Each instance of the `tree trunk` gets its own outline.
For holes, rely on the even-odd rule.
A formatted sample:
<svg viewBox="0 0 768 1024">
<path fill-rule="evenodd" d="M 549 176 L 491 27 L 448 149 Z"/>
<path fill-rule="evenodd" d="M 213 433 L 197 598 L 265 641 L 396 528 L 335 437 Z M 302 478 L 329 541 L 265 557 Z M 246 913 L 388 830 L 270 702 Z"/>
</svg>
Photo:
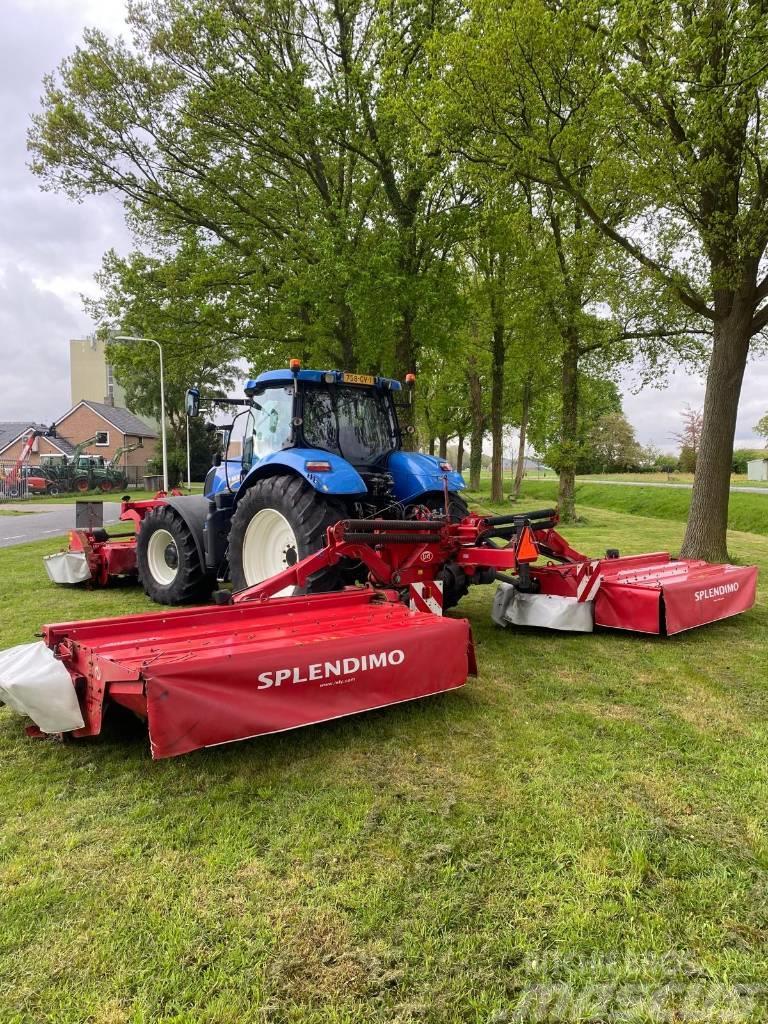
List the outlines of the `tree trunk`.
<svg viewBox="0 0 768 1024">
<path fill-rule="evenodd" d="M 719 562 L 727 560 L 727 525 L 734 438 L 739 399 L 750 346 L 753 305 L 741 302 L 736 298 L 729 316 L 715 323 L 713 348 L 708 369 L 702 429 L 687 527 L 681 553 L 684 557 Z"/>
<path fill-rule="evenodd" d="M 521 416 L 520 420 L 518 454 L 512 496 L 515 501 L 519 499 L 525 468 L 525 454 L 528 422 L 530 413 L 531 396 L 532 390 L 530 376 L 526 376 L 523 386 Z"/>
<path fill-rule="evenodd" d="M 505 328 L 503 321 L 497 320 L 493 328 L 492 345 L 492 371 L 490 403 L 491 407 L 491 425 L 492 445 L 491 468 L 491 501 L 497 503 L 503 502 L 503 421 L 505 350 L 504 344 Z"/>
<path fill-rule="evenodd" d="M 562 403 L 560 452 L 559 463 L 559 489 L 558 502 L 561 521 L 572 522 L 576 520 L 575 505 L 575 472 L 578 447 L 578 405 L 579 401 L 578 370 L 579 353 L 578 348 L 578 337 L 574 328 L 569 328 L 565 334 L 561 368 L 561 399 Z"/>
<path fill-rule="evenodd" d="M 356 333 L 355 316 L 349 305 L 344 302 L 338 302 L 338 318 L 333 332 L 338 344 L 341 357 L 341 369 L 349 371 L 358 371 L 356 352 Z"/>
<path fill-rule="evenodd" d="M 395 359 L 397 375 L 403 381 L 406 374 L 415 372 L 415 343 L 413 335 L 413 312 L 409 309 L 404 309 L 401 314 L 401 318 L 395 345 Z M 401 445 L 404 450 L 414 450 L 415 444 L 415 434 L 406 429 L 415 425 L 418 382 L 413 390 L 411 403 L 406 398 L 398 410 L 398 416 L 402 432 L 401 437 Z"/>
<path fill-rule="evenodd" d="M 448 436 L 447 434 L 439 434 L 439 457 L 444 460 L 447 460 Z"/>
<path fill-rule="evenodd" d="M 464 451 L 464 445 L 465 439 L 464 434 L 459 434 L 457 438 L 456 472 L 463 473 Z"/>
<path fill-rule="evenodd" d="M 430 436 L 428 446 L 428 454 L 434 457 L 436 449 L 436 439 L 434 436 Z"/>
<path fill-rule="evenodd" d="M 469 362 L 467 377 L 470 406 L 471 425 L 470 432 L 470 474 L 469 489 L 474 492 L 479 491 L 482 466 L 482 451 L 483 441 L 486 425 L 486 420 L 483 408 L 483 394 L 482 383 L 476 369 L 476 362 L 473 356 Z"/>
</svg>

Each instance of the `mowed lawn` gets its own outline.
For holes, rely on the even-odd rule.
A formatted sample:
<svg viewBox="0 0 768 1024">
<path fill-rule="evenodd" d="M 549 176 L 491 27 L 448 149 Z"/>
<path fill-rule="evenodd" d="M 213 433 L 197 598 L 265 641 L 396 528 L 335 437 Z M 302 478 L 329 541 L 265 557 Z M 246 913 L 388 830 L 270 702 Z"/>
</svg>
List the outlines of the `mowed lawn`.
<svg viewBox="0 0 768 1024">
<path fill-rule="evenodd" d="M 669 640 L 603 634 L 571 636 L 497 630 L 489 621 L 492 588 L 477 588 L 460 608 L 472 621 L 481 671 L 463 690 L 422 702 L 154 764 L 142 739 L 62 744 L 26 739 L 20 717 L 0 709 L 2 784 L 0 847 L 0 1020 L 5 1024 L 249 1024 L 253 1022 L 424 1022 L 766 1020 L 768 985 L 768 610 L 763 582 L 758 607 L 747 615 Z M 57 590 L 45 580 L 40 556 L 58 545 L 48 542 L 0 551 L 0 639 L 3 646 L 28 640 L 42 622 L 148 609 L 140 590 Z M 683 524 L 585 508 L 586 523 L 565 531 L 575 545 L 593 554 L 615 545 L 627 553 L 680 546 Z M 768 567 L 768 537 L 734 532 L 729 541 L 734 557 Z"/>
</svg>

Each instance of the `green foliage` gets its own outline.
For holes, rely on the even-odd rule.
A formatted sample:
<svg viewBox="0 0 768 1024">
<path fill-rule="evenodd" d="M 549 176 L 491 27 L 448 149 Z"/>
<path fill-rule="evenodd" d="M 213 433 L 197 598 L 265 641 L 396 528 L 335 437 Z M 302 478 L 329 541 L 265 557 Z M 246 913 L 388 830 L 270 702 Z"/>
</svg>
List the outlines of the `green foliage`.
<svg viewBox="0 0 768 1024">
<path fill-rule="evenodd" d="M 107 258 L 103 279 L 112 313 L 149 333 L 144 314 L 153 307 L 156 333 L 177 337 L 201 336 L 219 348 L 222 360 L 241 354 L 253 365 L 281 365 L 293 353 L 317 365 L 404 373 L 415 368 L 422 345 L 440 346 L 451 323 L 457 276 L 447 257 L 462 216 L 461 202 L 444 181 L 448 158 L 425 145 L 420 121 L 413 116 L 429 76 L 424 41 L 454 23 L 453 4 L 401 4 L 394 24 L 389 6 L 251 3 L 245 8 L 225 0 L 152 1 L 130 9 L 131 44 L 87 31 L 83 45 L 46 82 L 43 113 L 35 117 L 30 135 L 34 169 L 47 185 L 77 197 L 108 190 L 120 194 L 142 250 L 127 259 Z"/>
<path fill-rule="evenodd" d="M 601 414 L 592 425 L 586 440 L 586 450 L 580 459 L 577 471 L 581 473 L 598 472 L 619 472 L 639 468 L 642 456 L 641 448 L 636 439 L 634 430 L 621 410 Z"/>
<path fill-rule="evenodd" d="M 735 449 L 733 455 L 733 462 L 732 464 L 733 472 L 739 474 L 746 474 L 748 470 L 748 462 L 752 460 L 763 458 L 765 457 L 765 451 L 752 449 Z"/>
<path fill-rule="evenodd" d="M 754 428 L 755 432 L 760 436 L 764 437 L 768 443 L 768 412 L 757 423 Z"/>
<path fill-rule="evenodd" d="M 529 434 L 532 447 L 543 456 L 544 463 L 559 472 L 563 465 L 592 465 L 595 457 L 589 441 L 603 416 L 623 416 L 620 393 L 615 382 L 607 378 L 584 373 L 579 376 L 579 411 L 577 433 L 572 436 L 563 436 L 561 398 L 556 392 L 545 390 L 535 402 Z"/>
<path fill-rule="evenodd" d="M 206 424 L 202 418 L 194 417 L 189 420 L 190 459 L 191 477 L 193 482 L 203 481 L 217 453 L 221 453 L 221 436 L 212 424 Z M 174 432 L 168 437 L 167 456 L 169 475 L 169 483 L 171 487 L 187 482 L 187 462 L 186 429 L 182 432 Z M 162 457 L 159 451 L 154 459 L 150 460 L 151 472 L 162 473 Z"/>
<path fill-rule="evenodd" d="M 695 473 L 698 456 L 696 449 L 689 444 L 684 444 L 681 448 L 678 463 L 680 471 L 687 473 Z"/>
</svg>

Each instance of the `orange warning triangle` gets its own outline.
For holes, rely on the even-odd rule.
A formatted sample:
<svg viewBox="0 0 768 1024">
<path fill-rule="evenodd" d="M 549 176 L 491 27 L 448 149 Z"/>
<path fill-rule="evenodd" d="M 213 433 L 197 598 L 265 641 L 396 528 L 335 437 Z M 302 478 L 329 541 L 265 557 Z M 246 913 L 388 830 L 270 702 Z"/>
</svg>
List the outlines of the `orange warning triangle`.
<svg viewBox="0 0 768 1024">
<path fill-rule="evenodd" d="M 531 528 L 526 526 L 521 533 L 515 554 L 518 562 L 528 562 L 535 561 L 538 557 L 538 552 Z"/>
</svg>

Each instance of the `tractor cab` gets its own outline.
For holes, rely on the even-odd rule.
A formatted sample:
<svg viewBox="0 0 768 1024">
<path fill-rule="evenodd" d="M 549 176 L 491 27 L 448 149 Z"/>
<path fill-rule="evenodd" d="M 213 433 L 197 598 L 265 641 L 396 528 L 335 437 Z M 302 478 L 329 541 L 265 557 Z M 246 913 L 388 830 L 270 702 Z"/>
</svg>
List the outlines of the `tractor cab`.
<svg viewBox="0 0 768 1024">
<path fill-rule="evenodd" d="M 466 487 L 462 478 L 448 463 L 432 456 L 402 450 L 402 436 L 413 431 L 412 427 L 400 428 L 397 397 L 404 391 L 400 382 L 391 378 L 332 370 L 304 369 L 293 359 L 289 368 L 266 371 L 245 384 L 246 399 L 215 399 L 221 403 L 244 407 L 232 423 L 225 458 L 209 472 L 204 491 L 210 498 L 227 491 L 237 506 L 241 494 L 258 479 L 278 471 L 301 475 L 320 494 L 338 495 L 358 506 L 355 514 L 368 515 L 388 505 L 428 496 L 428 503 L 439 504 L 445 491 L 454 494 Z M 240 459 L 231 454 L 232 439 L 242 436 Z M 199 408 L 199 399 L 195 393 L 187 403 L 192 413 Z M 406 381 L 410 391 L 415 378 L 409 375 Z"/>
<path fill-rule="evenodd" d="M 245 431 L 243 453 L 244 470 L 255 461 L 287 447 L 321 449 L 337 455 L 356 467 L 370 467 L 384 461 L 389 453 L 400 448 L 400 433 L 393 395 L 402 389 L 398 381 L 380 377 L 331 371 L 299 370 L 266 372 L 247 383 L 245 390 L 254 403 Z"/>
</svg>

